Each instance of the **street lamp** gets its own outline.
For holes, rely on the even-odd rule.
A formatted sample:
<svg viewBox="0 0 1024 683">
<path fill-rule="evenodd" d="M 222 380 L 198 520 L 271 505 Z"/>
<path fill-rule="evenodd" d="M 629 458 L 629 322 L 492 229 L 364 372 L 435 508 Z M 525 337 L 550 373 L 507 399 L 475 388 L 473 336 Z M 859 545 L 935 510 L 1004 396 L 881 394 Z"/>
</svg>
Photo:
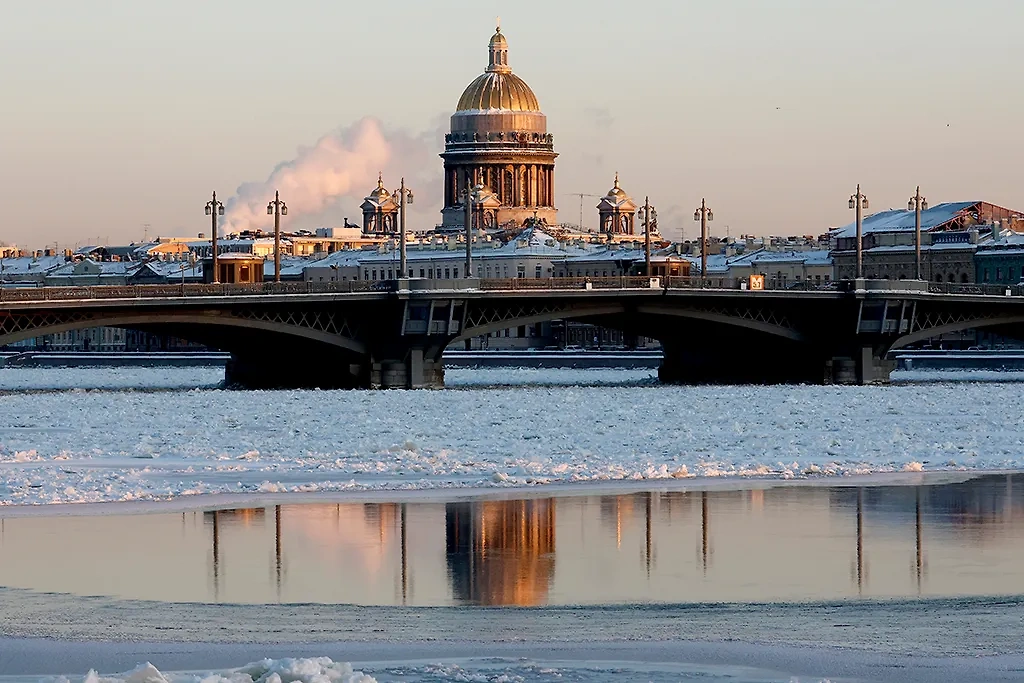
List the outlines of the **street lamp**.
<svg viewBox="0 0 1024 683">
<path fill-rule="evenodd" d="M 638 214 L 644 227 L 645 239 L 645 270 L 647 277 L 651 277 L 652 272 L 651 255 L 651 232 L 657 227 L 657 212 L 655 208 L 649 204 L 649 197 L 645 197 L 645 201 L 643 209 L 639 210 Z"/>
<path fill-rule="evenodd" d="M 401 188 L 392 195 L 398 195 L 399 199 L 400 239 L 400 263 L 398 277 L 403 278 L 407 277 L 407 258 L 406 235 L 406 203 L 412 204 L 414 201 L 414 195 L 412 190 L 405 188 L 404 176 L 401 181 Z"/>
<path fill-rule="evenodd" d="M 862 229 L 862 211 L 869 208 L 869 203 L 867 198 L 861 191 L 860 185 L 858 183 L 856 194 L 852 195 L 849 200 L 848 208 L 856 210 L 856 278 L 863 278 L 863 252 Z"/>
<path fill-rule="evenodd" d="M 706 200 L 702 198 L 701 206 L 694 212 L 694 220 L 700 222 L 701 226 L 701 287 L 703 288 L 706 282 L 707 262 L 707 248 L 708 244 L 707 223 L 713 220 L 713 212 L 706 204 Z"/>
<path fill-rule="evenodd" d="M 464 200 L 464 211 L 465 233 L 466 250 L 465 259 L 465 277 L 469 279 L 472 275 L 472 222 L 473 212 L 472 208 L 473 194 L 472 179 L 470 171 L 467 169 L 464 174 L 465 179 Z"/>
<path fill-rule="evenodd" d="M 915 195 L 911 197 L 908 203 L 908 210 L 915 211 L 915 251 L 916 263 L 915 278 L 918 280 L 922 279 L 921 237 L 921 212 L 928 209 L 927 199 L 921 196 L 920 186 L 918 186 Z"/>
<path fill-rule="evenodd" d="M 280 225 L 280 217 L 288 213 L 287 205 L 280 199 L 279 192 L 275 190 L 275 199 L 268 204 L 267 211 L 269 215 L 274 215 L 274 225 L 275 235 L 274 240 L 275 282 L 281 282 Z"/>
<path fill-rule="evenodd" d="M 223 203 L 217 200 L 216 192 L 214 190 L 212 200 L 208 202 L 205 207 L 205 214 L 212 217 L 212 269 L 213 271 L 211 283 L 219 283 L 218 264 L 218 247 L 217 243 L 218 235 L 218 216 L 223 216 L 225 212 Z"/>
</svg>

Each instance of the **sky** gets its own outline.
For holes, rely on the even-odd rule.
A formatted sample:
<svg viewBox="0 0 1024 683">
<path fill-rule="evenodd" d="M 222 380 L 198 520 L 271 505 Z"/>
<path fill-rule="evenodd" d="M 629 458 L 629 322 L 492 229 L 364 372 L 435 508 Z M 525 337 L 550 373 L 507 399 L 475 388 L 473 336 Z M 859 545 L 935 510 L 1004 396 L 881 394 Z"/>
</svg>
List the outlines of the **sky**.
<svg viewBox="0 0 1024 683">
<path fill-rule="evenodd" d="M 716 215 L 711 234 L 817 234 L 853 219 L 846 203 L 860 182 L 874 209 L 904 206 L 918 184 L 929 202 L 981 200 L 1024 211 L 1024 138 L 1019 121 L 1024 107 L 1024 3 L 1019 0 L 674 0 L 517 0 L 395 0 L 387 4 L 349 0 L 177 0 L 173 2 L 51 0 L 8 4 L 0 28 L 0 240 L 32 248 L 136 241 L 157 236 L 187 236 L 211 230 L 202 209 L 215 189 L 228 207 L 229 224 L 270 227 L 264 207 L 276 187 L 290 207 L 286 230 L 358 222 L 359 205 L 382 170 L 391 189 L 403 175 L 416 194 L 409 228 L 424 231 L 440 221 L 442 135 L 463 88 L 486 67 L 488 42 L 498 15 L 509 44 L 509 64 L 537 93 L 557 150 L 556 192 L 561 221 L 579 222 L 580 194 L 603 195 L 618 170 L 624 190 L 658 208 L 662 233 L 673 239 L 695 236 L 694 210 L 704 196 Z M 583 197 L 583 225 L 597 227 L 596 197 Z"/>
</svg>

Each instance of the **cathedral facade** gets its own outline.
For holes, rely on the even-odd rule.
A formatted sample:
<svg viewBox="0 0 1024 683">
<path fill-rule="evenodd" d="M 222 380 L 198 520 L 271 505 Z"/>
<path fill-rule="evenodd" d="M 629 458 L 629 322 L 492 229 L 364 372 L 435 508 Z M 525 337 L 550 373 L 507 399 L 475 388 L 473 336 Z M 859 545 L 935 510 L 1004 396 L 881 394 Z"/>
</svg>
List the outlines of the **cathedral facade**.
<svg viewBox="0 0 1024 683">
<path fill-rule="evenodd" d="M 442 211 L 442 228 L 448 230 L 464 229 L 467 180 L 473 205 L 475 226 L 482 228 L 499 228 L 524 225 L 525 221 L 535 218 L 549 225 L 556 225 L 554 169 L 556 154 L 553 147 L 553 136 L 547 132 L 546 116 L 541 112 L 537 98 L 525 81 L 513 74 L 508 64 L 508 44 L 499 27 L 489 42 L 489 61 L 486 71 L 466 87 L 451 118 L 451 132 L 445 135 L 444 166 L 444 205 Z"/>
</svg>

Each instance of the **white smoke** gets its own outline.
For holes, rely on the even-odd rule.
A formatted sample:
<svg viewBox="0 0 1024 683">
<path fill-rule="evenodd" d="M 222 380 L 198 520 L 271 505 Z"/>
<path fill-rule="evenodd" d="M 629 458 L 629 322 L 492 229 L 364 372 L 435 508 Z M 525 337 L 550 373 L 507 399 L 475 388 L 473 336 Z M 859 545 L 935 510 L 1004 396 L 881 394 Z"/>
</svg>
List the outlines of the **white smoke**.
<svg viewBox="0 0 1024 683">
<path fill-rule="evenodd" d="M 230 233 L 250 229 L 266 229 L 273 226 L 273 217 L 267 214 L 267 207 L 277 189 L 288 208 L 288 228 L 294 228 L 314 218 L 324 219 L 325 225 L 340 226 L 345 215 L 354 223 L 362 222 L 359 206 L 366 195 L 376 187 L 378 172 L 383 172 L 385 185 L 392 191 L 396 189 L 402 175 L 417 194 L 415 207 L 422 213 L 440 208 L 436 199 L 441 187 L 441 163 L 437 153 L 440 147 L 439 132 L 433 131 L 414 136 L 402 131 L 389 131 L 375 118 L 364 118 L 355 123 L 324 135 L 311 147 L 300 147 L 295 158 L 278 164 L 265 182 L 249 182 L 241 185 L 234 196 L 227 201 L 223 232 Z M 430 226 L 409 225 L 410 229 L 434 227 Z"/>
</svg>

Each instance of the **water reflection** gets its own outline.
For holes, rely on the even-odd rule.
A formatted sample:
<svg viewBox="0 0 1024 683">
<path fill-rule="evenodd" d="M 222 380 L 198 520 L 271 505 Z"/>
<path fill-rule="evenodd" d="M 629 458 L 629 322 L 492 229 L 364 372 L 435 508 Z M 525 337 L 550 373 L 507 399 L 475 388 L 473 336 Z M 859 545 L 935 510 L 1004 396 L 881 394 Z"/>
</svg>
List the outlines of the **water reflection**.
<svg viewBox="0 0 1024 683">
<path fill-rule="evenodd" d="M 453 503 L 446 505 L 445 516 L 447 563 L 453 598 L 458 602 L 490 606 L 507 605 L 529 606 L 546 604 L 551 583 L 555 574 L 555 500 L 495 501 Z"/>
<path fill-rule="evenodd" d="M 0 586 L 159 600 L 267 603 L 304 602 L 372 604 L 522 606 L 568 604 L 830 599 L 856 597 L 999 595 L 1024 593 L 1024 492 L 1020 475 L 986 477 L 955 484 L 912 487 L 781 487 L 734 491 L 654 491 L 628 495 L 425 503 L 326 504 L 126 516 L 0 518 Z"/>
</svg>

